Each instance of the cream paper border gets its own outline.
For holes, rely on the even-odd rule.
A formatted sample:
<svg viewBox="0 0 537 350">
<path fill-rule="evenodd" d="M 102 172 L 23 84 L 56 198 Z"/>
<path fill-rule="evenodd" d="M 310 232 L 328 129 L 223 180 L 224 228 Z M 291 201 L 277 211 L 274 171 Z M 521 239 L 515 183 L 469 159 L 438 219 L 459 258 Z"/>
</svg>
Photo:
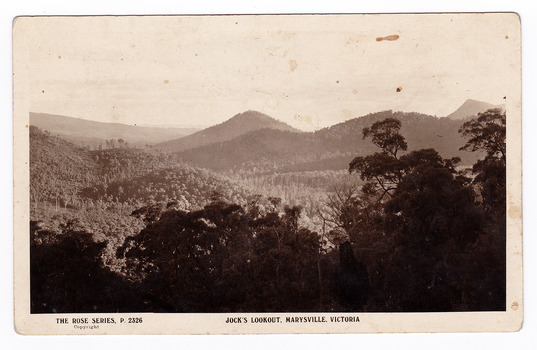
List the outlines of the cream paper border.
<svg viewBox="0 0 537 350">
<path fill-rule="evenodd" d="M 489 13 L 485 14 L 449 14 L 457 16 L 488 16 L 491 24 L 505 27 L 509 32 L 509 50 L 498 54 L 509 55 L 512 59 L 508 67 L 510 80 L 505 81 L 507 122 L 507 283 L 505 312 L 404 313 L 289 313 L 177 314 L 148 313 L 136 314 L 30 314 L 29 255 L 29 143 L 30 81 L 27 68 L 32 56 L 26 40 L 34 20 L 46 21 L 49 17 L 19 17 L 14 20 L 13 27 L 14 151 L 14 297 L 15 329 L 20 334 L 215 334 L 326 333 L 428 332 L 470 332 L 515 331 L 520 329 L 523 319 L 522 229 L 521 104 L 521 45 L 520 18 L 515 13 Z M 353 323 L 285 323 L 271 324 L 250 322 L 251 318 L 264 316 L 279 317 L 284 321 L 286 316 L 324 317 L 328 320 L 332 316 L 359 316 L 360 322 Z M 143 324 L 100 324 L 97 329 L 76 329 L 72 323 L 66 324 L 57 323 L 58 318 L 82 318 L 109 317 L 119 322 L 119 318 L 142 317 Z M 358 20 L 363 16 L 377 16 L 378 21 L 415 20 L 417 16 L 444 16 L 448 14 L 384 14 L 380 15 L 322 15 L 338 17 L 340 21 Z M 256 15 L 264 20 L 292 21 L 295 16 L 276 15 Z M 248 324 L 225 324 L 228 316 L 249 318 Z M 67 21 L 77 21 L 78 17 L 63 17 Z M 114 21 L 115 17 L 109 16 L 108 21 Z"/>
</svg>

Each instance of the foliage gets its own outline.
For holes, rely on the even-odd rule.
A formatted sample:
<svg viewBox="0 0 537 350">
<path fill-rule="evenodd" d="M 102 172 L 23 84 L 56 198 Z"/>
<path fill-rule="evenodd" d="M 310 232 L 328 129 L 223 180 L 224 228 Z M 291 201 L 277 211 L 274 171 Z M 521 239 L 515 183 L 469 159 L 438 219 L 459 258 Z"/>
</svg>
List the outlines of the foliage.
<svg viewBox="0 0 537 350">
<path fill-rule="evenodd" d="M 363 138 L 372 137 L 372 143 L 383 150 L 383 152 L 397 159 L 397 154 L 399 150 L 406 151 L 407 149 L 407 144 L 404 137 L 399 133 L 402 124 L 401 121 L 393 118 L 389 118 L 376 122 L 370 127 L 363 128 Z"/>
<path fill-rule="evenodd" d="M 31 241 L 30 250 L 31 257 L 30 276 L 31 298 L 31 313 L 67 313 L 90 312 L 114 312 L 125 311 L 140 303 L 131 284 L 115 273 L 103 266 L 100 258 L 106 243 L 98 243 L 93 240 L 91 235 L 83 231 L 76 231 L 70 222 L 62 226 L 62 233 L 58 235 L 40 228 L 38 222 L 30 222 Z"/>
<path fill-rule="evenodd" d="M 358 172 L 363 180 L 369 181 L 362 187 L 362 199 L 365 204 L 355 206 L 356 210 L 355 222 L 359 222 L 360 218 L 373 217 L 370 225 L 353 225 L 348 231 L 349 236 L 369 272 L 372 295 L 367 305 L 369 310 L 416 311 L 503 310 L 505 306 L 505 261 L 499 253 L 504 247 L 505 229 L 492 229 L 482 208 L 493 207 L 492 202 L 505 205 L 505 197 L 500 194 L 501 188 L 505 189 L 505 179 L 497 176 L 501 171 L 502 150 L 501 137 L 502 133 L 488 111 L 475 121 L 467 122 L 460 131 L 466 135 L 474 135 L 462 149 L 487 149 L 488 157 L 476 163 L 473 171 L 480 171 L 473 181 L 474 185 L 488 181 L 488 191 L 471 186 L 472 180 L 456 170 L 458 158 L 444 159 L 433 148 L 414 151 L 397 158 L 397 150 L 405 144 L 402 136 L 397 134 L 399 124 L 389 120 L 364 131 L 364 135 L 374 135 L 374 142 L 383 152 L 372 155 L 356 157 L 349 165 L 349 172 Z M 499 137 L 494 143 L 498 148 L 492 149 L 481 138 L 489 130 Z M 497 217 L 497 222 L 505 222 L 505 212 L 495 207 L 491 210 Z M 497 277 L 492 278 L 476 273 L 488 270 Z M 492 199 L 479 201 L 479 196 Z M 495 265 L 489 266 L 489 261 L 494 261 Z"/>
<path fill-rule="evenodd" d="M 459 130 L 462 135 L 469 138 L 466 144 L 459 149 L 473 152 L 478 151 L 485 151 L 488 157 L 496 157 L 502 159 L 505 163 L 506 155 L 506 145 L 505 141 L 506 135 L 506 115 L 504 110 L 500 109 L 492 109 L 478 114 L 477 118 L 465 122 Z"/>
<path fill-rule="evenodd" d="M 506 175 L 505 171 L 506 163 L 506 116 L 505 111 L 498 109 L 492 109 L 479 114 L 477 118 L 464 123 L 460 130 L 462 134 L 470 138 L 461 150 L 481 151 L 486 153 L 485 159 L 480 159 L 473 167 L 473 171 L 476 175 L 473 182 L 478 186 L 482 201 L 482 205 L 493 220 L 497 216 L 494 214 L 501 214 L 500 217 L 505 217 L 505 189 Z"/>
<path fill-rule="evenodd" d="M 229 141 L 184 152 L 174 157 L 161 152 L 123 147 L 89 151 L 34 128 L 30 128 L 31 224 L 31 285 L 32 313 L 131 311 L 176 312 L 449 311 L 480 311 L 505 310 L 505 113 L 492 109 L 463 124 L 416 114 L 382 112 L 309 134 L 275 130 L 249 133 Z M 459 170 L 460 160 L 453 148 L 486 154 L 474 164 L 471 177 Z M 349 164 L 349 173 L 339 170 L 295 171 L 316 164 L 329 164 L 333 159 Z M 203 166 L 227 170 L 225 175 L 186 165 L 176 158 L 189 156 Z M 422 131 L 433 126 L 444 133 L 425 137 Z M 358 130 L 373 142 L 365 143 Z M 465 160 L 478 158 L 474 153 Z"/>
<path fill-rule="evenodd" d="M 216 200 L 200 210 L 188 212 L 175 208 L 163 210 L 159 219 L 150 224 L 136 236 L 128 237 L 118 254 L 128 259 L 128 273 L 134 276 L 143 276 L 140 289 L 163 311 L 183 312 L 266 311 L 303 311 L 318 307 L 320 289 L 318 277 L 319 241 L 317 234 L 298 226 L 300 207 L 284 207 L 282 215 L 272 212 L 262 215 L 259 210 L 252 207 L 248 210 L 240 206 Z"/>
</svg>

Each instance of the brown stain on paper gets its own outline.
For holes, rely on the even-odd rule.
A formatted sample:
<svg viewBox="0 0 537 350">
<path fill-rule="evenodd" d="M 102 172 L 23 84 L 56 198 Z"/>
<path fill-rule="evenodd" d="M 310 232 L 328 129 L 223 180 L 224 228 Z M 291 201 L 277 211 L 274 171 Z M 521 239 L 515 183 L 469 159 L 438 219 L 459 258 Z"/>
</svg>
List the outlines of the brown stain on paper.
<svg viewBox="0 0 537 350">
<path fill-rule="evenodd" d="M 295 114 L 293 117 L 294 120 L 306 123 L 313 126 L 312 117 L 310 116 Z"/>
<path fill-rule="evenodd" d="M 381 37 L 377 37 L 376 40 L 378 42 L 385 41 L 383 40 L 390 41 L 394 41 L 399 39 L 399 35 L 388 35 L 390 36 Z"/>
<path fill-rule="evenodd" d="M 522 214 L 521 207 L 517 205 L 513 202 L 510 202 L 508 213 L 510 219 L 520 219 Z"/>
<path fill-rule="evenodd" d="M 298 64 L 297 64 L 296 60 L 292 59 L 290 60 L 289 61 L 290 71 L 292 72 L 297 68 Z"/>
</svg>

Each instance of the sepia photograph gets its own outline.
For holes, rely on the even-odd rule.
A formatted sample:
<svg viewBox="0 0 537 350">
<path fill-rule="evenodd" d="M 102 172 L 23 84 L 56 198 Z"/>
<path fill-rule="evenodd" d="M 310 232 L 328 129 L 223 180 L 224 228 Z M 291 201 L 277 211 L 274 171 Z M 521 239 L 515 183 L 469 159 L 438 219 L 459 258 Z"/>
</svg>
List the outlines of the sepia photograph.
<svg viewBox="0 0 537 350">
<path fill-rule="evenodd" d="M 520 18 L 514 13 L 451 14 L 146 16 L 18 17 L 13 23 L 15 215 L 15 322 L 20 334 L 342 333 L 436 331 L 517 331 L 522 323 L 521 80 Z"/>
</svg>

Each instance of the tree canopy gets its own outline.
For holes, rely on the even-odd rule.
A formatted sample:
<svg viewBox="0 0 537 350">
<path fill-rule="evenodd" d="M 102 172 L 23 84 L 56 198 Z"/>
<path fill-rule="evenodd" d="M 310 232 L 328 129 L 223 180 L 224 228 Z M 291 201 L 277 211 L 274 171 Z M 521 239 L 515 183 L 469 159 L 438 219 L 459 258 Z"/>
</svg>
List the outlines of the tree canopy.
<svg viewBox="0 0 537 350">
<path fill-rule="evenodd" d="M 460 150 L 471 151 L 484 151 L 488 157 L 496 157 L 500 159 L 505 163 L 506 157 L 506 115 L 504 110 L 500 109 L 491 109 L 478 114 L 477 118 L 474 118 L 469 121 L 465 122 L 459 130 L 462 135 L 469 138 L 467 142 Z"/>
</svg>

